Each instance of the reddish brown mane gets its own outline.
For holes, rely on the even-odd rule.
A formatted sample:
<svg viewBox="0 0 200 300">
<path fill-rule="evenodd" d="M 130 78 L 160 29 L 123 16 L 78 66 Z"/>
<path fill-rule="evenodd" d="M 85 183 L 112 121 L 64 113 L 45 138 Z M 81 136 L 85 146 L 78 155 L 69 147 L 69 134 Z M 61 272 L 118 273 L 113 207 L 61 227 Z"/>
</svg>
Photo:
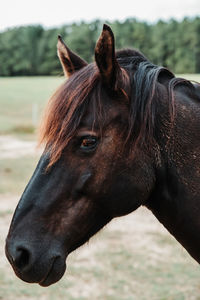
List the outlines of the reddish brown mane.
<svg viewBox="0 0 200 300">
<path fill-rule="evenodd" d="M 97 87 L 99 80 L 99 75 L 94 64 L 90 64 L 68 79 L 55 93 L 50 99 L 46 109 L 40 131 L 40 136 L 39 143 L 45 143 L 47 149 L 51 148 L 50 152 L 51 156 L 50 165 L 54 164 L 60 156 L 63 150 L 74 135 L 77 128 L 78 127 L 88 105 L 91 99 L 90 94 L 94 89 L 96 92 L 92 99 L 94 111 L 94 114 L 102 109 L 99 109 L 100 101 L 100 93 Z"/>
</svg>

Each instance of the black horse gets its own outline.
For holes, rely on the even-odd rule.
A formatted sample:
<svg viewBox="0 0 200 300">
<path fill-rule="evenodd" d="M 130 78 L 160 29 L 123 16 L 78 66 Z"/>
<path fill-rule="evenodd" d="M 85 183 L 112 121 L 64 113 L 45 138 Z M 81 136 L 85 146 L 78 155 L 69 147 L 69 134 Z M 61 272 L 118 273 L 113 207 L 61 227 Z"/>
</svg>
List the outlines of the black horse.
<svg viewBox="0 0 200 300">
<path fill-rule="evenodd" d="M 158 219 L 187 250 L 194 259 L 200 262 L 200 86 L 183 79 L 177 78 L 165 68 L 152 64 L 140 52 L 133 50 L 122 50 L 115 53 L 114 37 L 110 28 L 105 24 L 95 49 L 95 62 L 89 65 L 69 49 L 59 36 L 58 41 L 58 53 L 65 75 L 69 77 L 50 100 L 41 131 L 41 141 L 45 143 L 45 150 L 29 183 L 24 192 L 15 212 L 6 242 L 6 254 L 16 274 L 24 281 L 38 283 L 43 286 L 47 286 L 57 281 L 63 276 L 66 267 L 65 262 L 68 254 L 84 243 L 112 219 L 132 212 L 142 205 L 148 207 Z"/>
</svg>

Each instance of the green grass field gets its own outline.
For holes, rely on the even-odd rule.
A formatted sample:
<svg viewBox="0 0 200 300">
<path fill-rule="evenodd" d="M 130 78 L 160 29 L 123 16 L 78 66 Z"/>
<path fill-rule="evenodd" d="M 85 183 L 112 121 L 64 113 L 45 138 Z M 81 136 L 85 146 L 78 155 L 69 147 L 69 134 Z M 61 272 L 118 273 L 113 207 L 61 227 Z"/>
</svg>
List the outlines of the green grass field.
<svg viewBox="0 0 200 300">
<path fill-rule="evenodd" d="M 33 105 L 37 105 L 37 119 L 39 120 L 43 109 L 45 104 L 53 93 L 57 88 L 63 82 L 63 78 L 51 77 L 14 77 L 12 78 L 0 78 L 0 134 L 17 133 L 21 133 L 25 132 L 30 133 L 33 131 L 32 114 Z"/>
<path fill-rule="evenodd" d="M 156 220 L 148 211 L 142 209 L 126 217 L 120 218 L 98 234 L 90 243 L 71 255 L 67 261 L 67 272 L 59 283 L 44 289 L 37 285 L 24 283 L 15 276 L 4 255 L 4 242 L 16 203 L 28 181 L 36 165 L 39 154 L 14 157 L 0 158 L 0 300 L 85 300 L 200 300 L 200 270 L 199 266 Z M 32 104 L 37 103 L 39 108 L 38 120 L 49 97 L 62 82 L 64 78 L 46 77 L 26 77 L 24 78 L 0 78 L 0 133 L 14 136 L 20 139 L 34 140 L 36 137 L 34 132 L 31 117 Z M 200 75 L 181 75 L 186 78 L 200 81 Z"/>
</svg>

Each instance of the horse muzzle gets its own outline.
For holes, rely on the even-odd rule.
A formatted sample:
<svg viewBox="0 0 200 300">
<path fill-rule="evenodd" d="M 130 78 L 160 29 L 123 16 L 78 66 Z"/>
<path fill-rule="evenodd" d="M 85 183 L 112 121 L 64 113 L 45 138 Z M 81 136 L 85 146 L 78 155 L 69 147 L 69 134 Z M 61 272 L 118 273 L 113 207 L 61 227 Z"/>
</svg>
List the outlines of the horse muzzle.
<svg viewBox="0 0 200 300">
<path fill-rule="evenodd" d="M 31 246 L 31 244 L 20 242 L 16 242 L 8 238 L 6 242 L 6 255 L 9 261 L 13 268 L 16 275 L 21 279 L 26 282 L 31 283 L 37 283 L 43 286 L 48 286 L 60 280 L 65 272 L 66 268 L 66 255 L 64 255 L 62 251 L 59 251 L 59 247 L 55 248 L 48 247 L 48 249 L 42 249 L 41 246 L 35 244 L 35 247 Z"/>
</svg>

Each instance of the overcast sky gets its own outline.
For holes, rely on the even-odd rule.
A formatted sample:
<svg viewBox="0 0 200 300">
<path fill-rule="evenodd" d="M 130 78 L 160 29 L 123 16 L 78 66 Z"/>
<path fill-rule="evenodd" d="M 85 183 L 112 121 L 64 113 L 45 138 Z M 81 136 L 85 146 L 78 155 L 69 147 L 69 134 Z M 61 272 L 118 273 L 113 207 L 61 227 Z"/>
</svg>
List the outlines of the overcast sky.
<svg viewBox="0 0 200 300">
<path fill-rule="evenodd" d="M 1 5 L 0 14 L 0 31 L 10 27 L 29 24 L 41 24 L 47 27 L 57 26 L 75 21 L 78 22 L 82 20 L 91 21 L 98 18 L 106 20 L 123 20 L 129 17 L 135 17 L 141 20 L 145 20 L 150 22 L 154 22 L 161 18 L 166 20 L 172 17 L 180 20 L 185 16 L 200 16 L 200 0 L 118 0 L 101 0 L 97 1 L 93 0 L 82 0 L 78 1 L 74 0 L 69 1 L 65 0 L 0 0 Z"/>
</svg>

